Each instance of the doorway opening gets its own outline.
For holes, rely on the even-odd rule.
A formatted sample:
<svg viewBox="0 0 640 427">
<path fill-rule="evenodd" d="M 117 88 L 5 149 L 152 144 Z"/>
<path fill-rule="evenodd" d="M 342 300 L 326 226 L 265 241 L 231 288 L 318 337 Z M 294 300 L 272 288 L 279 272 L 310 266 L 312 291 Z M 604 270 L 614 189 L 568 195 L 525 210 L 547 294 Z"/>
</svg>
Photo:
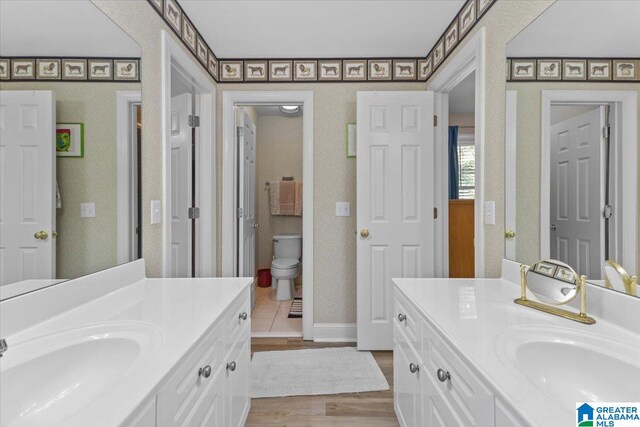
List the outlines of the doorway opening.
<svg viewBox="0 0 640 427">
<path fill-rule="evenodd" d="M 222 275 L 230 277 L 258 277 L 252 290 L 252 336 L 302 336 L 306 339 L 313 339 L 313 92 L 230 92 L 223 92 L 223 144 Z"/>
</svg>

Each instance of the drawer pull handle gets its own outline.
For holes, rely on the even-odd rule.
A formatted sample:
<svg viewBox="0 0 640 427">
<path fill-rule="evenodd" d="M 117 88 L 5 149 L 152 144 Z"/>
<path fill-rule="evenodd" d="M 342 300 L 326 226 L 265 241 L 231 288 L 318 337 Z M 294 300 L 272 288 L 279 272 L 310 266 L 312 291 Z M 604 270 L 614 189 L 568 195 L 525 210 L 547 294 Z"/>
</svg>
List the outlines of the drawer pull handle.
<svg viewBox="0 0 640 427">
<path fill-rule="evenodd" d="M 413 363 L 411 363 L 410 362 L 409 367 L 410 372 L 414 374 L 418 372 L 419 370 L 419 366 Z"/>
<path fill-rule="evenodd" d="M 234 361 L 226 364 L 226 369 L 232 372 L 235 371 L 236 367 L 236 362 Z"/>
<path fill-rule="evenodd" d="M 438 369 L 437 372 L 437 377 L 440 382 L 446 382 L 446 381 L 451 379 L 451 375 L 450 375 L 449 371 L 445 371 L 442 369 Z"/>
<path fill-rule="evenodd" d="M 401 322 L 405 321 L 407 318 L 408 317 L 404 314 L 400 313 L 398 315 L 398 320 Z"/>
<path fill-rule="evenodd" d="M 239 319 L 245 321 L 243 320 L 247 320 L 248 316 L 246 312 L 242 312 L 244 313 L 239 314 Z"/>
<path fill-rule="evenodd" d="M 211 373 L 211 366 L 209 365 L 204 366 L 206 367 L 201 367 L 199 370 L 199 376 L 204 377 L 205 379 L 210 377 Z"/>
</svg>

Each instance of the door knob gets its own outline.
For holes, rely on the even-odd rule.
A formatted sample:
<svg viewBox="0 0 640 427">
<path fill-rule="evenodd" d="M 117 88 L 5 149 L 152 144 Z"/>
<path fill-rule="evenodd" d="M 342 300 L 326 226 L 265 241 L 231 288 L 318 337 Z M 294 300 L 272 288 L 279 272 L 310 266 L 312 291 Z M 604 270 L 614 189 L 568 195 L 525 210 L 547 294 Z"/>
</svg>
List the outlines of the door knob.
<svg viewBox="0 0 640 427">
<path fill-rule="evenodd" d="M 46 231 L 42 230 L 40 231 L 39 231 L 34 234 L 35 239 L 42 240 L 44 240 L 48 238 L 48 234 Z"/>
<path fill-rule="evenodd" d="M 505 233 L 505 238 L 510 239 L 512 239 L 516 237 L 516 235 L 515 231 L 511 230 L 506 230 Z"/>
<path fill-rule="evenodd" d="M 557 228 L 558 227 L 554 224 L 553 224 L 550 226 L 551 230 L 555 231 Z"/>
<path fill-rule="evenodd" d="M 257 223 L 255 223 L 254 226 L 254 228 L 257 228 L 255 229 L 259 228 L 260 225 Z"/>
<path fill-rule="evenodd" d="M 363 228 L 360 232 L 361 237 L 366 238 L 369 236 L 369 230 Z"/>
</svg>

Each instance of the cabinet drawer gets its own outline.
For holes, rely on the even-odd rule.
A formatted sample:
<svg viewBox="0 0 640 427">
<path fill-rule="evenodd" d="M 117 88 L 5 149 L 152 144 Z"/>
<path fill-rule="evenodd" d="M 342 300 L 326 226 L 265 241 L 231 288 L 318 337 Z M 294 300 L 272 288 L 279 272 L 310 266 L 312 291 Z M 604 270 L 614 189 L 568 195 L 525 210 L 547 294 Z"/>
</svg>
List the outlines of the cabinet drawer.
<svg viewBox="0 0 640 427">
<path fill-rule="evenodd" d="M 494 402 L 492 393 L 472 372 L 469 368 L 440 337 L 425 320 L 422 326 L 423 334 L 423 358 L 426 374 L 431 377 L 437 389 L 441 394 L 443 398 L 459 419 L 462 426 L 488 426 L 494 424 Z M 449 373 L 450 378 L 443 381 L 439 380 L 437 371 L 442 368 L 443 373 Z"/>
<path fill-rule="evenodd" d="M 189 352 L 187 358 L 179 364 L 174 373 L 157 396 L 157 426 L 196 425 L 201 421 L 201 417 L 205 415 L 202 410 L 203 398 L 222 367 L 224 354 L 223 329 L 223 323 L 218 322 L 216 326 L 199 342 L 195 349 Z"/>
<path fill-rule="evenodd" d="M 422 335 L 421 331 L 422 325 L 422 319 L 418 314 L 417 310 L 414 305 L 409 302 L 403 295 L 396 291 L 395 294 L 395 308 L 394 317 L 400 329 L 405 333 L 409 343 L 417 353 L 421 357 L 422 343 Z"/>
<path fill-rule="evenodd" d="M 224 373 L 226 377 L 225 384 L 225 427 L 240 427 L 244 425 L 250 406 L 249 390 L 250 380 L 250 368 L 251 350 L 250 325 L 244 325 L 238 335 L 238 339 L 233 344 L 232 349 L 225 361 Z"/>
<path fill-rule="evenodd" d="M 243 291 L 231 305 L 224 315 L 225 335 L 225 355 L 229 352 L 236 341 L 243 327 L 250 323 L 250 298 L 249 290 L 248 288 Z"/>
<path fill-rule="evenodd" d="M 420 385 L 422 374 L 420 364 L 418 357 L 414 350 L 410 345 L 405 334 L 402 330 L 399 324 L 395 321 L 394 328 L 394 332 L 395 340 L 393 352 L 394 403 L 394 408 L 400 425 L 404 427 L 423 427 L 420 397 Z M 415 365 L 419 368 L 413 371 L 410 365 Z"/>
</svg>

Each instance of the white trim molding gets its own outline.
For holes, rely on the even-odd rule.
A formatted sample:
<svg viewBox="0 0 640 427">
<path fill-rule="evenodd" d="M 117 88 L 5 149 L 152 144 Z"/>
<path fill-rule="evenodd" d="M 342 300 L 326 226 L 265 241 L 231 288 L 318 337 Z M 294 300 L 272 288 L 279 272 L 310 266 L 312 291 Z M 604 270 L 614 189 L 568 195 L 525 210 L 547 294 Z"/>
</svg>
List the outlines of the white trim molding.
<svg viewBox="0 0 640 427">
<path fill-rule="evenodd" d="M 170 186 L 171 180 L 171 75 L 174 67 L 180 70 L 189 80 L 196 90 L 196 111 L 200 118 L 200 125 L 198 129 L 198 150 L 196 154 L 197 188 L 197 199 L 200 210 L 200 217 L 197 224 L 196 247 L 196 277 L 214 277 L 216 272 L 216 248 L 217 240 L 215 223 L 216 211 L 215 107 L 216 99 L 216 89 L 211 79 L 189 55 L 172 38 L 166 31 L 162 30 L 161 36 L 162 52 L 161 64 L 162 96 L 162 138 L 163 142 L 162 163 L 162 204 L 163 256 L 162 277 L 169 277 L 171 272 L 171 190 Z"/>
<path fill-rule="evenodd" d="M 436 223 L 436 254 L 441 252 L 436 261 L 436 272 L 438 276 L 448 277 L 448 171 L 448 151 L 446 147 L 448 140 L 448 93 L 470 74 L 475 72 L 475 109 L 474 116 L 475 162 L 476 178 L 475 183 L 474 222 L 475 234 L 474 239 L 475 245 L 475 278 L 483 278 L 485 273 L 484 264 L 484 172 L 485 86 L 485 29 L 481 28 L 473 37 L 452 56 L 450 61 L 428 84 L 427 89 L 436 93 L 436 113 L 441 119 L 435 133 L 435 162 L 436 186 L 435 199 L 439 214 Z"/>
<path fill-rule="evenodd" d="M 357 342 L 357 323 L 316 323 L 314 326 L 314 342 Z"/>
<path fill-rule="evenodd" d="M 132 106 L 141 103 L 141 91 L 117 91 L 116 95 L 117 135 L 117 263 L 122 264 L 133 260 L 132 248 L 134 232 L 132 218 L 135 202 L 133 184 L 135 179 L 132 175 L 134 154 L 136 148 L 134 144 L 136 137 L 135 132 L 137 125 L 132 114 Z"/>
<path fill-rule="evenodd" d="M 303 106 L 303 216 L 303 251 L 304 285 L 302 289 L 303 295 L 303 336 L 305 340 L 313 340 L 315 335 L 313 322 L 314 260 L 313 251 L 314 191 L 313 184 L 314 170 L 313 143 L 314 97 L 312 91 L 223 91 L 222 109 L 222 157 L 222 276 L 231 277 L 237 276 L 235 246 L 235 205 L 236 183 L 235 177 L 237 165 L 236 154 L 235 106 L 239 104 L 299 104 Z"/>
<path fill-rule="evenodd" d="M 541 259 L 549 258 L 550 254 L 550 217 L 541 213 L 550 211 L 550 138 L 551 108 L 552 104 L 603 104 L 608 103 L 613 105 L 612 111 L 615 122 L 611 123 L 612 135 L 615 139 L 617 147 L 622 147 L 619 164 L 621 171 L 619 183 L 620 189 L 618 193 L 628 208 L 623 208 L 619 215 L 622 225 L 622 244 L 616 261 L 622 265 L 627 271 L 636 272 L 637 249 L 638 193 L 638 172 L 637 95 L 637 91 L 575 90 L 543 90 L 541 98 L 541 148 L 540 253 Z"/>
<path fill-rule="evenodd" d="M 517 91 L 509 90 L 506 93 L 505 132 L 505 231 L 512 231 L 516 232 L 516 236 L 505 240 L 505 258 L 513 260 L 516 260 L 517 236 L 516 222 L 517 208 L 516 204 L 517 154 Z"/>
</svg>

